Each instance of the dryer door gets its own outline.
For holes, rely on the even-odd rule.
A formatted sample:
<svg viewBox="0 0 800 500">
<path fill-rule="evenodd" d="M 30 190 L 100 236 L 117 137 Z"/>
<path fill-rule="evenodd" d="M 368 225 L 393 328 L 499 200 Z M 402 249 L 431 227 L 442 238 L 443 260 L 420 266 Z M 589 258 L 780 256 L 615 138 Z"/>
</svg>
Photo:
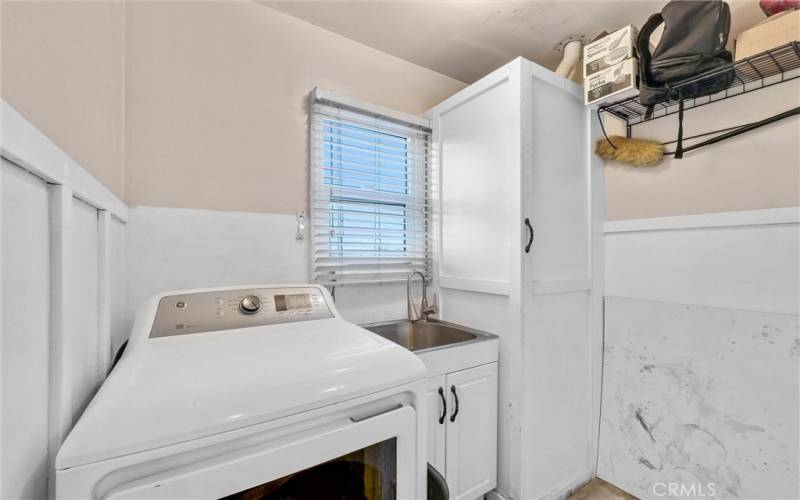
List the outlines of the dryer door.
<svg viewBox="0 0 800 500">
<path fill-rule="evenodd" d="M 394 409 L 365 418 L 351 418 L 217 457 L 119 486 L 103 498 L 112 499 L 161 499 L 165 498 L 220 499 L 232 500 L 301 498 L 306 499 L 349 498 L 363 498 L 371 500 L 391 500 L 415 497 L 416 412 L 409 406 L 399 405 Z"/>
</svg>

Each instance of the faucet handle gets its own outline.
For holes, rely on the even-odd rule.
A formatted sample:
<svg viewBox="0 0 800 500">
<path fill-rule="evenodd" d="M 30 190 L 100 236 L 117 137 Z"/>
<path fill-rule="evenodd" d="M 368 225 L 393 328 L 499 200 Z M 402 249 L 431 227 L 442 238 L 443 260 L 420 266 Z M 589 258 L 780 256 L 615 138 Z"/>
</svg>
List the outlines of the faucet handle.
<svg viewBox="0 0 800 500">
<path fill-rule="evenodd" d="M 438 311 L 438 299 L 437 294 L 434 294 L 432 302 L 429 304 L 426 303 L 423 308 L 421 315 L 427 319 L 427 315 L 436 314 Z"/>
</svg>

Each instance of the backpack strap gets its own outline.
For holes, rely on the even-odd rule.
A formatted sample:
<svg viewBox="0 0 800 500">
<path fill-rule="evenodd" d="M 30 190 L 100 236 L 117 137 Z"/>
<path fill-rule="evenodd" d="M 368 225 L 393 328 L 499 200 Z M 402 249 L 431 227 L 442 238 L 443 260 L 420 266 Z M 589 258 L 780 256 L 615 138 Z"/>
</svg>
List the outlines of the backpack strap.
<svg viewBox="0 0 800 500">
<path fill-rule="evenodd" d="M 642 27 L 637 38 L 636 47 L 639 60 L 639 71 L 640 85 L 652 86 L 651 82 L 649 69 L 652 56 L 650 52 L 650 40 L 652 33 L 664 22 L 661 12 L 651 15 Z M 652 117 L 654 106 L 649 105 L 645 114 L 645 120 Z"/>
<path fill-rule="evenodd" d="M 674 159 L 679 159 L 683 158 L 684 151 L 683 142 L 683 130 L 684 108 L 684 100 L 681 95 L 679 102 L 678 121 L 678 131 L 676 149 L 674 155 Z"/>
<path fill-rule="evenodd" d="M 637 39 L 636 46 L 639 59 L 640 69 L 640 77 L 650 81 L 650 75 L 649 68 L 652 57 L 650 50 L 650 39 L 652 34 L 663 22 L 663 18 L 661 13 L 655 13 L 649 17 L 639 32 Z"/>
</svg>

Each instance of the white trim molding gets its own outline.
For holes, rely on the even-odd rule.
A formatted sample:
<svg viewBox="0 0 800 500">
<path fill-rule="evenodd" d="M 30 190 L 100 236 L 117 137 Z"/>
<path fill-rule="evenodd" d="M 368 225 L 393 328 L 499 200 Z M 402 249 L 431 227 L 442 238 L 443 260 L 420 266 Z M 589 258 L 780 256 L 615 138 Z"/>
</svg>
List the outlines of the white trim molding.
<svg viewBox="0 0 800 500">
<path fill-rule="evenodd" d="M 489 492 L 483 497 L 487 500 L 508 500 L 507 498 L 495 490 L 493 490 Z"/>
<path fill-rule="evenodd" d="M 0 156 L 52 184 L 62 185 L 71 190 L 74 196 L 98 209 L 106 210 L 119 220 L 126 222 L 128 217 L 128 207 L 96 179 L 4 100 L 0 99 Z"/>
<path fill-rule="evenodd" d="M 71 290 L 68 275 L 68 269 L 74 256 L 70 255 L 69 234 L 72 229 L 72 216 L 73 192 L 64 185 L 51 185 L 50 190 L 50 274 L 49 315 L 50 321 L 49 392 L 49 465 L 52 470 L 56 454 L 71 428 L 73 423 L 72 390 L 74 384 L 70 377 L 72 370 L 71 364 L 73 356 L 70 350 L 74 340 L 72 336 L 78 334 L 68 328 L 67 313 L 67 297 Z M 54 478 L 48 474 L 48 496 L 54 498 Z"/>
<path fill-rule="evenodd" d="M 508 296 L 510 284 L 506 281 L 478 280 L 474 279 L 440 276 L 439 279 L 439 287 L 445 289 L 463 290 L 488 294 Z"/>
<path fill-rule="evenodd" d="M 658 231 L 697 228 L 706 228 L 796 223 L 800 222 L 800 207 L 787 207 L 783 208 L 777 208 L 710 213 L 689 215 L 608 221 L 604 225 L 605 234 L 612 233 L 644 231 Z"/>
<path fill-rule="evenodd" d="M 98 361 L 97 366 L 99 370 L 97 377 L 103 380 L 110 369 L 111 359 L 111 339 L 112 335 L 111 324 L 111 298 L 113 294 L 112 281 L 112 237 L 111 230 L 112 220 L 110 212 L 101 209 L 98 213 L 98 282 L 97 287 L 98 309 Z"/>
<path fill-rule="evenodd" d="M 3 295 L 2 291 L 4 287 L 0 285 L 0 373 L 7 373 L 4 369 L 3 362 L 4 357 L 3 350 L 3 335 Z M 5 283 L 3 254 L 4 238 L 5 231 L 4 230 L 2 212 L 0 212 L 0 284 Z M 4 184 L 2 172 L 2 160 L 0 160 L 0 211 L 4 202 Z M 3 424 L 4 417 L 2 408 L 0 408 L 0 434 L 5 427 Z M 0 473 L 0 492 L 5 491 L 4 479 L 2 473 Z M 3 464 L 3 457 L 4 453 L 0 453 L 0 471 L 4 471 Z M 3 394 L 2 386 L 0 384 L 0 406 L 2 406 Z M 0 137 L 2 137 L 2 123 L 0 120 Z"/>
<path fill-rule="evenodd" d="M 585 278 L 583 279 L 557 281 L 535 281 L 529 284 L 528 293 L 532 295 L 548 295 L 577 292 L 582 291 L 592 291 L 592 278 Z"/>
</svg>

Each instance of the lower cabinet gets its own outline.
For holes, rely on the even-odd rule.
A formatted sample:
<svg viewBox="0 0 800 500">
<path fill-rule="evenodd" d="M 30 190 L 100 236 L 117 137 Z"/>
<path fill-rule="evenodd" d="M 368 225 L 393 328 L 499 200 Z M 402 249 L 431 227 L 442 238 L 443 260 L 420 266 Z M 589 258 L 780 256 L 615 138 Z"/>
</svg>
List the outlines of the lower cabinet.
<svg viewBox="0 0 800 500">
<path fill-rule="evenodd" d="M 428 425 L 428 461 L 445 476 L 449 487 L 451 500 L 475 500 L 496 487 L 497 464 L 497 362 L 429 378 L 427 395 L 429 416 Z"/>
</svg>

